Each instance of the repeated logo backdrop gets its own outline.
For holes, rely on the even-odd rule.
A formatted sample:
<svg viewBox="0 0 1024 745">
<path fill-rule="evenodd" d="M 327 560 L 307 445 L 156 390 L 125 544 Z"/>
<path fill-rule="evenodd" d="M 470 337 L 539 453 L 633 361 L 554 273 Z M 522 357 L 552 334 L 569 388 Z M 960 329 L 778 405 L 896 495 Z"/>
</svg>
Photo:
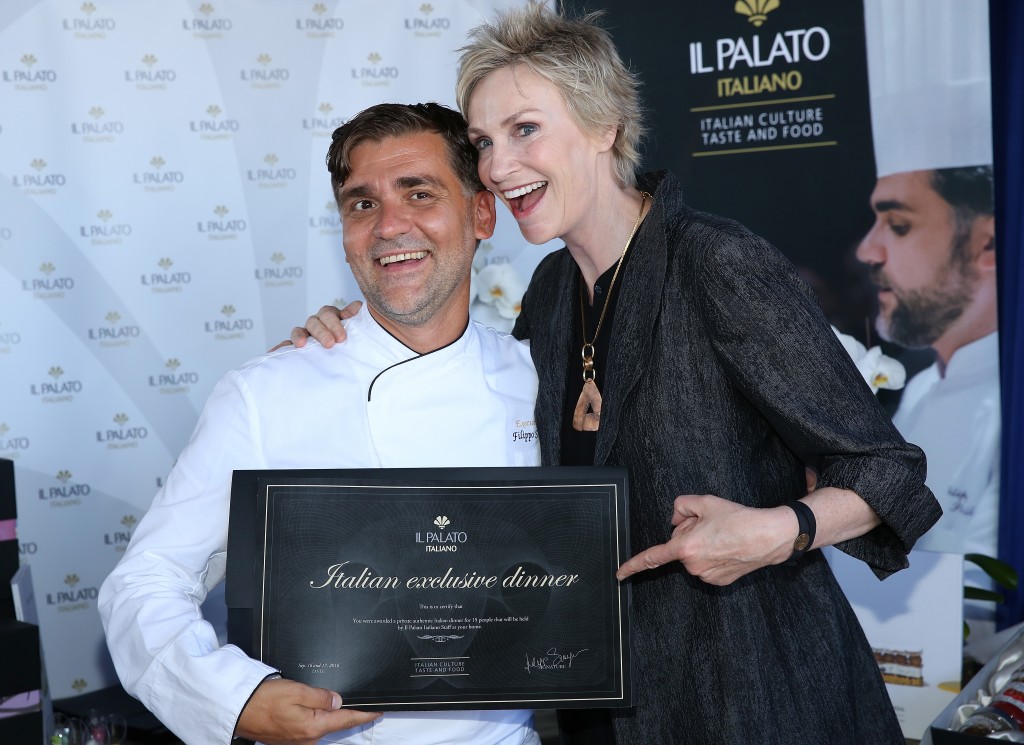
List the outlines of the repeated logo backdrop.
<svg viewBox="0 0 1024 745">
<path fill-rule="evenodd" d="M 376 102 L 433 100 L 453 105 L 456 52 L 469 28 L 515 0 L 391 0 L 370 4 L 333 0 L 171 2 L 151 0 L 6 0 L 0 7 L 0 430 L 0 456 L 15 461 L 21 560 L 31 564 L 52 694 L 59 699 L 115 683 L 96 608 L 97 588 L 125 549 L 134 528 L 186 440 L 212 385 L 225 371 L 268 349 L 319 305 L 358 298 L 341 249 L 341 229 L 323 162 L 332 132 L 352 114 Z M 481 247 L 476 267 L 493 279 L 473 313 L 490 323 L 510 325 L 510 311 L 492 298 L 519 292 L 546 249 L 526 245 L 511 219 L 502 211 L 496 236 Z"/>
</svg>

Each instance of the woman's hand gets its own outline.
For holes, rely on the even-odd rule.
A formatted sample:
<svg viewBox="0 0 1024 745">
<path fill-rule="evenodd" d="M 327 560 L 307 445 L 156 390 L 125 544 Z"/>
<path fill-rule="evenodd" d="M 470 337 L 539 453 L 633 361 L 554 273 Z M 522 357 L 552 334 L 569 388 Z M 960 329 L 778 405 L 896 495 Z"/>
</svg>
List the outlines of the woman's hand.
<svg viewBox="0 0 1024 745">
<path fill-rule="evenodd" d="M 304 328 L 300 327 L 293 328 L 289 339 L 276 345 L 269 351 L 273 352 L 285 346 L 293 345 L 300 348 L 304 346 L 308 338 L 313 337 L 325 347 L 329 349 L 336 343 L 345 341 L 346 335 L 342 321 L 355 316 L 363 304 L 359 301 L 353 301 L 342 309 L 329 305 L 325 305 L 314 315 L 310 316 L 307 320 Z"/>
<path fill-rule="evenodd" d="M 689 573 L 710 584 L 724 586 L 761 567 L 783 563 L 792 556 L 800 526 L 793 509 L 785 505 L 768 508 L 751 508 L 711 495 L 684 495 L 676 498 L 671 523 L 675 527 L 668 542 L 647 549 L 625 562 L 616 573 L 619 581 L 639 572 L 661 566 L 671 561 L 680 561 Z M 881 520 L 871 507 L 855 492 L 834 487 L 822 487 L 800 499 L 814 511 L 816 528 L 814 543 L 805 550 L 832 545 L 861 536 L 880 524 Z M 809 471 L 808 486 L 812 486 Z"/>
<path fill-rule="evenodd" d="M 651 547 L 628 560 L 617 570 L 616 577 L 621 580 L 639 572 L 661 566 L 671 561 L 680 561 L 689 573 L 712 585 L 728 585 L 748 573 L 764 566 L 781 563 L 790 557 L 799 528 L 795 513 L 789 507 L 763 508 L 746 507 L 713 495 L 684 495 L 676 498 L 671 523 L 675 527 L 668 542 Z"/>
</svg>

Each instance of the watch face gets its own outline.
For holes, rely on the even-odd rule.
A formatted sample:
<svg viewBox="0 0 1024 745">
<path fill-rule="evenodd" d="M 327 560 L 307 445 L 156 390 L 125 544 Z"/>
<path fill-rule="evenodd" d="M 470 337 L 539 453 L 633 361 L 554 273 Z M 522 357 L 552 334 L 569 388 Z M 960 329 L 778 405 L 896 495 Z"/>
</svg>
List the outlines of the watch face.
<svg viewBox="0 0 1024 745">
<path fill-rule="evenodd" d="M 799 551 L 803 551 L 808 547 L 810 540 L 808 533 L 800 533 L 797 537 L 794 543 L 794 550 Z"/>
</svg>

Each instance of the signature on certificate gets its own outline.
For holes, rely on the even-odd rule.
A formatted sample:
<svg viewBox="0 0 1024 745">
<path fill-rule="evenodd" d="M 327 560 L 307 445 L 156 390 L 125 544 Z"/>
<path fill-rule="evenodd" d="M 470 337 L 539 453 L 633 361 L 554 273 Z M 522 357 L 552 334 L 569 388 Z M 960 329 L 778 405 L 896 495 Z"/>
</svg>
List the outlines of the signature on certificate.
<svg viewBox="0 0 1024 745">
<path fill-rule="evenodd" d="M 525 668 L 528 673 L 534 670 L 562 670 L 571 668 L 574 660 L 588 650 L 584 649 L 573 652 L 560 652 L 555 648 L 551 648 L 544 655 L 534 656 L 527 655 Z"/>
</svg>

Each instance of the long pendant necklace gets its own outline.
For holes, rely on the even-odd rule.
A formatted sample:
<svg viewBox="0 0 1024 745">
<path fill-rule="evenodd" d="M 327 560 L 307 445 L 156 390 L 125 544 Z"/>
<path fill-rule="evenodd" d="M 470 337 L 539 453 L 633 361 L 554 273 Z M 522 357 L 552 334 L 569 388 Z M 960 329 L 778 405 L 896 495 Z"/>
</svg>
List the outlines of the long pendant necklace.
<svg viewBox="0 0 1024 745">
<path fill-rule="evenodd" d="M 583 342 L 581 353 L 583 368 L 583 387 L 574 411 L 573 426 L 576 431 L 595 431 L 599 430 L 602 398 L 596 382 L 596 370 L 594 365 L 595 347 L 612 295 L 613 289 L 629 247 L 641 223 L 646 202 L 652 196 L 646 192 L 641 192 L 641 204 L 639 214 L 622 251 L 606 293 L 605 300 L 592 338 L 587 341 L 584 289 L 585 282 L 581 275 L 580 290 L 581 323 Z"/>
</svg>

